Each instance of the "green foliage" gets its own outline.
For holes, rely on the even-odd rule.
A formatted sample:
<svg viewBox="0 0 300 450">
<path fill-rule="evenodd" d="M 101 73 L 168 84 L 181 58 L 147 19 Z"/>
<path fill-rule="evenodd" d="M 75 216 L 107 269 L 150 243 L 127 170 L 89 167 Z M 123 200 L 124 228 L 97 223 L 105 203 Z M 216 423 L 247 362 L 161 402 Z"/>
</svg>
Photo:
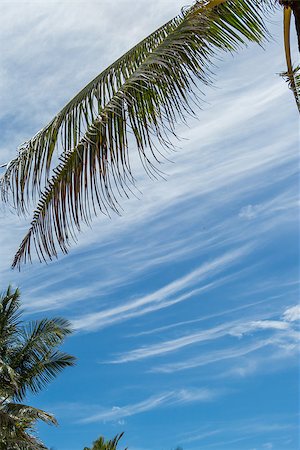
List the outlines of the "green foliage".
<svg viewBox="0 0 300 450">
<path fill-rule="evenodd" d="M 116 436 L 111 440 L 107 441 L 102 437 L 98 438 L 93 444 L 92 448 L 86 447 L 82 450 L 117 450 L 118 444 L 124 433 L 120 433 L 120 434 Z M 123 449 L 126 450 L 128 449 Z"/>
<path fill-rule="evenodd" d="M 24 325 L 21 319 L 22 313 L 20 306 L 20 294 L 17 288 L 14 292 L 10 286 L 0 298 L 0 450 L 38 450 L 46 448 L 33 434 L 36 421 L 40 420 L 49 424 L 57 424 L 56 420 L 53 415 L 39 409 L 19 403 L 24 400 L 27 392 L 37 393 L 65 368 L 74 365 L 75 358 L 56 349 L 71 332 L 69 323 L 62 318 L 45 319 Z"/>
</svg>

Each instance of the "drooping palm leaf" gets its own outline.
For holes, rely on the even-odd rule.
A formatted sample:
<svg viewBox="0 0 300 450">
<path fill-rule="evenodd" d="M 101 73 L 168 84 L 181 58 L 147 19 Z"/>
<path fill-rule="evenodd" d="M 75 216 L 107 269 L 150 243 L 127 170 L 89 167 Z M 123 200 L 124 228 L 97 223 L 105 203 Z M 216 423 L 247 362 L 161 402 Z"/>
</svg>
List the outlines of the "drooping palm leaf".
<svg viewBox="0 0 300 450">
<path fill-rule="evenodd" d="M 54 416 L 44 411 L 30 406 L 13 403 L 5 403 L 0 406 L 0 449 L 10 450 L 47 450 L 47 447 L 32 434 L 33 428 L 37 420 L 40 420 L 48 424 L 57 425 L 57 422 Z"/>
<path fill-rule="evenodd" d="M 57 422 L 53 415 L 45 412 L 45 411 L 29 406 L 15 403 L 10 403 L 0 406 L 0 432 L 1 438 L 7 449 L 17 450 L 18 449 L 39 450 L 46 449 L 46 446 L 41 442 L 32 434 L 36 421 L 40 420 L 47 424 L 53 425 L 57 425 Z"/>
<path fill-rule="evenodd" d="M 29 422 L 35 422 L 36 420 L 40 420 L 48 424 L 57 425 L 57 422 L 54 416 L 40 409 L 30 406 L 22 404 L 16 403 L 7 403 L 2 406 L 1 409 L 2 412 L 7 414 L 11 417 L 14 417 L 19 420 Z"/>
<path fill-rule="evenodd" d="M 12 191 L 15 204 L 19 212 L 24 212 L 29 199 L 45 185 L 36 209 L 31 226 L 14 259 L 13 266 L 17 266 L 31 258 L 33 245 L 40 260 L 52 259 L 57 256 L 58 248 L 67 253 L 71 239 L 76 240 L 76 234 L 80 229 L 82 222 L 88 223 L 99 210 L 107 214 L 111 210 L 118 211 L 119 196 L 127 195 L 134 180 L 131 171 L 128 150 L 128 134 L 133 133 L 139 155 L 147 171 L 156 175 L 155 161 L 159 153 L 155 147 L 156 139 L 162 148 L 171 147 L 170 134 L 175 134 L 174 128 L 178 120 L 184 120 L 186 114 L 193 114 L 192 104 L 201 96 L 195 83 L 210 84 L 212 60 L 221 50 L 234 51 L 247 41 L 260 42 L 267 33 L 263 19 L 265 13 L 273 4 L 273 0 L 216 0 L 212 1 L 198 0 L 193 7 L 185 10 L 128 52 L 92 81 L 41 131 L 21 148 L 19 156 L 10 163 L 2 180 L 2 193 L 5 198 L 8 192 Z M 58 144 L 60 135 L 62 139 L 62 151 L 59 165 L 53 169 L 53 153 Z"/>
</svg>

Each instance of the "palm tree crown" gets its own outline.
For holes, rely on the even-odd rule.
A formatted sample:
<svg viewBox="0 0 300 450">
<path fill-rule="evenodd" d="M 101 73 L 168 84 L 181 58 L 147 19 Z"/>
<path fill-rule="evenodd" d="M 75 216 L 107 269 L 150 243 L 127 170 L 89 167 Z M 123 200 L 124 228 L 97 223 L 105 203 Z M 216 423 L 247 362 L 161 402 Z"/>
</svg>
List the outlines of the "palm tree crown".
<svg viewBox="0 0 300 450">
<path fill-rule="evenodd" d="M 102 437 L 98 438 L 93 444 L 92 448 L 86 447 L 85 446 L 84 450 L 117 450 L 118 444 L 124 433 L 120 433 L 120 434 L 116 436 L 111 440 L 107 441 Z M 128 449 L 123 449 L 126 450 Z"/>
<path fill-rule="evenodd" d="M 4 295 L 0 299 L 0 450 L 37 450 L 47 448 L 31 434 L 36 421 L 41 420 L 50 424 L 57 424 L 54 416 L 34 407 L 21 404 L 28 392 L 37 393 L 66 367 L 74 365 L 75 358 L 56 349 L 71 332 L 70 325 L 67 321 L 61 318 L 47 319 L 30 323 L 25 326 L 21 321 L 20 296 L 18 289 L 14 291 L 9 287 Z"/>
</svg>

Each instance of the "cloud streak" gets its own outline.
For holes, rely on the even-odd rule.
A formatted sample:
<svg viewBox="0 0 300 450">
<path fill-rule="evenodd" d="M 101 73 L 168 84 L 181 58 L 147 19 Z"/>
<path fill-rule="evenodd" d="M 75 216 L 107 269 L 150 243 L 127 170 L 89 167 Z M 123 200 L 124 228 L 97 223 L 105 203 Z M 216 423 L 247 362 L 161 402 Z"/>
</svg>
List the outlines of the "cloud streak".
<svg viewBox="0 0 300 450">
<path fill-rule="evenodd" d="M 132 404 L 120 407 L 116 406 L 108 409 L 104 409 L 100 412 L 85 418 L 80 421 L 82 423 L 105 422 L 116 421 L 132 416 L 152 410 L 164 407 L 168 407 L 176 405 L 183 405 L 192 403 L 212 401 L 216 399 L 221 394 L 215 390 L 197 388 L 193 389 L 189 388 L 190 389 L 183 389 L 166 392 L 161 393 L 150 397 L 145 400 Z"/>
<path fill-rule="evenodd" d="M 240 322 L 242 321 L 231 322 L 184 336 L 179 338 L 162 342 L 146 347 L 146 346 L 133 350 L 118 357 L 110 362 L 115 363 L 125 363 L 144 359 L 155 356 L 160 356 L 172 352 L 177 351 L 187 346 L 193 345 L 198 343 L 205 342 L 222 338 L 226 336 L 241 337 L 248 334 L 263 330 L 286 330 L 290 328 L 287 322 L 271 320 L 255 320 L 257 321 Z M 259 348 L 255 346 L 254 349 Z M 195 359 L 194 362 L 199 360 Z"/>
<path fill-rule="evenodd" d="M 179 296 L 178 294 L 184 290 L 205 281 L 210 278 L 225 270 L 236 262 L 242 257 L 248 253 L 249 249 L 247 246 L 226 253 L 210 261 L 203 264 L 196 269 L 170 283 L 150 294 L 115 307 L 92 313 L 72 321 L 73 327 L 78 330 L 86 329 L 91 330 L 99 329 L 112 324 L 149 313 L 172 305 L 188 299 L 192 294 L 190 292 Z M 214 286 L 214 282 L 210 285 L 199 288 L 205 290 L 210 287 Z"/>
<path fill-rule="evenodd" d="M 224 370 L 222 376 L 245 375 L 249 372 L 255 372 L 259 366 L 263 367 L 267 361 L 274 361 L 286 358 L 293 357 L 299 353 L 298 345 L 300 337 L 300 333 L 296 331 L 287 329 L 286 333 L 275 335 L 265 339 L 257 339 L 253 342 L 229 347 L 225 347 L 221 350 L 213 351 L 204 354 L 204 356 L 199 356 L 156 366 L 152 370 L 153 372 L 164 373 L 172 373 L 204 366 L 229 360 L 236 360 L 240 362 L 244 356 L 249 355 L 258 351 L 266 349 L 263 358 L 259 358 L 255 361 L 248 358 L 245 368 L 233 367 L 229 370 Z"/>
</svg>

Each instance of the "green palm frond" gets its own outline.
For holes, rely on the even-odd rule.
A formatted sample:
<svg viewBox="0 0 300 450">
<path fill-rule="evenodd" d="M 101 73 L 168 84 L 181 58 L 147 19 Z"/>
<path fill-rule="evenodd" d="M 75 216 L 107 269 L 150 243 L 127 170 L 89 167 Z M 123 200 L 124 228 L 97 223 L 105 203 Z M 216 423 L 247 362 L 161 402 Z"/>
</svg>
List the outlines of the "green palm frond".
<svg viewBox="0 0 300 450">
<path fill-rule="evenodd" d="M 117 450 L 118 445 L 120 441 L 124 434 L 123 432 L 114 437 L 113 439 L 106 441 L 102 436 L 97 439 L 97 440 L 93 442 L 93 444 L 92 448 L 85 447 L 84 450 Z M 128 450 L 127 448 L 123 450 Z"/>
<path fill-rule="evenodd" d="M 15 403 L 4 404 L 1 408 L 1 411 L 21 422 L 25 422 L 30 425 L 30 424 L 35 422 L 36 420 L 40 420 L 48 424 L 57 425 L 57 421 L 53 415 L 42 410 L 31 406 Z"/>
<path fill-rule="evenodd" d="M 52 350 L 62 343 L 66 336 L 71 333 L 70 323 L 64 319 L 60 318 L 55 318 L 50 320 L 46 319 L 28 324 L 28 326 L 22 328 L 16 345 L 10 357 L 10 364 L 19 374 L 18 390 L 14 392 L 16 397 L 20 400 L 24 397 L 28 389 L 35 393 L 41 389 L 48 383 L 61 371 L 66 367 L 74 365 L 76 359 L 71 356 L 61 352 Z"/>
<path fill-rule="evenodd" d="M 107 450 L 113 450 L 117 449 L 117 446 L 124 434 L 124 432 L 121 433 L 117 435 L 116 437 L 109 442 L 110 448 L 109 446 Z M 128 448 L 124 449 L 127 450 L 127 449 Z"/>
<path fill-rule="evenodd" d="M 173 148 L 170 136 L 174 136 L 176 123 L 185 119 L 186 115 L 194 113 L 192 105 L 202 97 L 198 85 L 212 83 L 213 58 L 221 51 L 235 51 L 248 41 L 260 43 L 268 35 L 264 23 L 264 15 L 274 5 L 272 0 L 257 1 L 253 0 L 218 0 L 210 1 L 200 0 L 167 23 L 137 45 L 92 81 L 42 130 L 21 148 L 18 157 L 9 164 L 2 180 L 2 193 L 5 199 L 8 192 L 12 191 L 14 202 L 19 212 L 24 212 L 30 197 L 44 189 L 39 200 L 30 229 L 22 242 L 13 262 L 14 267 L 31 259 L 33 246 L 40 260 L 47 260 L 57 256 L 59 249 L 66 253 L 83 222 L 89 223 L 99 210 L 106 214 L 111 210 L 118 212 L 120 198 L 124 195 L 128 196 L 134 180 L 131 170 L 128 149 L 128 135 L 132 133 L 143 165 L 148 173 L 156 176 L 158 172 L 156 165 L 160 153 L 155 146 L 157 141 L 162 148 Z M 60 161 L 57 167 L 53 167 L 53 151 L 58 146 L 59 136 L 62 142 Z"/>
<path fill-rule="evenodd" d="M 42 389 L 50 382 L 61 372 L 68 367 L 74 366 L 76 361 L 74 357 L 63 352 L 57 351 L 49 352 L 44 353 L 42 357 L 36 354 L 33 355 L 20 375 L 19 387 L 14 396 L 20 401 L 25 396 L 28 390 L 34 393 L 38 393 Z"/>
<path fill-rule="evenodd" d="M 0 387 L 0 398 L 5 398 L 6 396 L 13 397 L 17 389 L 18 391 L 19 376 L 17 372 L 7 363 L 2 359 L 0 359 L 0 378 L 1 382 Z"/>
<path fill-rule="evenodd" d="M 21 328 L 19 340 L 21 344 L 17 354 L 15 356 L 14 361 L 18 364 L 25 361 L 28 356 L 33 352 L 40 355 L 48 351 L 57 345 L 60 345 L 63 341 L 71 332 L 71 327 L 70 322 L 62 318 L 55 318 L 51 319 L 43 319 L 39 321 L 34 321 Z"/>
<path fill-rule="evenodd" d="M 6 404 L 0 406 L 0 450 L 47 450 L 47 447 L 32 434 L 34 424 L 37 420 L 41 420 L 47 423 L 56 425 L 57 423 L 53 416 L 43 411 L 26 405 L 14 404 Z"/>
<path fill-rule="evenodd" d="M 7 343 L 11 336 L 15 336 L 16 330 L 18 329 L 19 321 L 21 314 L 19 296 L 20 298 L 20 293 L 17 288 L 14 292 L 11 286 L 9 286 L 6 292 L 1 296 L 0 307 L 0 349 Z M 4 356 L 0 352 L 0 356 Z"/>
<path fill-rule="evenodd" d="M 71 332 L 70 323 L 66 320 L 62 318 L 45 319 L 29 323 L 27 326 L 12 326 L 15 322 L 15 316 L 19 317 L 19 304 L 16 296 L 10 295 L 6 295 L 0 305 L 2 308 L 2 314 L 0 314 L 0 322 L 6 323 L 6 327 L 0 333 L 0 379 L 1 381 L 0 392 L 3 390 L 11 396 L 21 400 L 24 398 L 28 389 L 36 393 L 66 367 L 74 365 L 75 359 L 71 356 L 55 350 Z M 7 340 L 7 329 L 13 330 L 10 333 L 10 341 Z M 10 298 L 10 303 L 6 300 Z"/>
</svg>

